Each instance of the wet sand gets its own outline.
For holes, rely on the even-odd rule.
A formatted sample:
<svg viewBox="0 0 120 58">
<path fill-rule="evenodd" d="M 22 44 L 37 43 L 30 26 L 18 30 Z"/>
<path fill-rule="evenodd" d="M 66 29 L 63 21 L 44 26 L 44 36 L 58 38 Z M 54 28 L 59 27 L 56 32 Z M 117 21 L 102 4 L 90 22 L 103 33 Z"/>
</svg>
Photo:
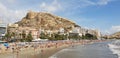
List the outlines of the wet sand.
<svg viewBox="0 0 120 58">
<path fill-rule="evenodd" d="M 43 51 L 45 52 L 35 55 L 36 56 L 32 58 L 47 58 L 51 56 L 57 52 L 65 48 L 68 48 L 66 47 L 61 47 L 63 48 L 52 49 L 48 50 L 50 49 Z"/>
</svg>

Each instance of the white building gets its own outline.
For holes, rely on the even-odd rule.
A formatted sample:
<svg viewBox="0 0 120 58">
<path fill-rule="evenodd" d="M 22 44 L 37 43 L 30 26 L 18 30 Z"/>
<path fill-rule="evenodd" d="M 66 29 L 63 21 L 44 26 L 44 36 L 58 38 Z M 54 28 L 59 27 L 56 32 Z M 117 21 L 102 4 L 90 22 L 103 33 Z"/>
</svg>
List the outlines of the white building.
<svg viewBox="0 0 120 58">
<path fill-rule="evenodd" d="M 0 40 L 4 35 L 5 37 L 5 35 L 7 31 L 7 25 L 6 24 L 2 24 L 1 22 L 0 27 Z"/>
<path fill-rule="evenodd" d="M 79 34 L 77 35 L 82 36 L 82 28 L 80 27 L 77 27 L 73 28 L 73 30 L 69 33 Z"/>
<path fill-rule="evenodd" d="M 64 28 L 60 28 L 59 30 L 60 34 L 64 34 L 65 32 Z"/>
</svg>

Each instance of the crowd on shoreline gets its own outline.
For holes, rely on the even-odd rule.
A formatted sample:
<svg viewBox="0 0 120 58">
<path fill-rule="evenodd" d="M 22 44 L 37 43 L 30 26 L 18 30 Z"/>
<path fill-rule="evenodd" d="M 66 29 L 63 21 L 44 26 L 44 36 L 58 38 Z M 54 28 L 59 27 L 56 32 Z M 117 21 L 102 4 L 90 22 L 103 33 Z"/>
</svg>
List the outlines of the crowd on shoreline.
<svg viewBox="0 0 120 58">
<path fill-rule="evenodd" d="M 39 42 L 20 42 L 8 43 L 0 44 L 0 54 L 10 53 L 14 53 L 18 54 L 18 53 L 31 50 L 38 51 L 39 48 L 40 50 L 40 52 L 44 52 L 45 49 L 55 48 L 59 48 L 65 46 L 67 47 L 76 45 L 80 45 L 81 43 L 81 45 L 88 44 L 96 42 L 100 42 L 104 40 L 76 40 L 78 41 L 74 40 L 62 40 L 60 41 L 53 41 Z"/>
</svg>

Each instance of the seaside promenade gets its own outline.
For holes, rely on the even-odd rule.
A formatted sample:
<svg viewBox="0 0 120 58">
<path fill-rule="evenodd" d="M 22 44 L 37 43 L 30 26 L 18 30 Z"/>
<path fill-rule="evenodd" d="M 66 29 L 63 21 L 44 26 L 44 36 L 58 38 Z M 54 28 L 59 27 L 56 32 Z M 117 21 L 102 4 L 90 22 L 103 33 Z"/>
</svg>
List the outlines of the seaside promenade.
<svg viewBox="0 0 120 58">
<path fill-rule="evenodd" d="M 53 54 L 61 49 L 68 47 L 74 47 L 74 45 L 82 45 L 89 44 L 97 42 L 100 42 L 104 40 L 76 40 L 78 41 L 74 40 L 63 40 L 61 41 L 53 41 L 39 42 L 22 42 L 8 43 L 8 44 L 7 48 L 4 44 L 0 44 L 0 58 L 34 58 L 36 54 L 37 55 L 40 54 L 41 56 L 39 57 L 43 58 L 47 58 Z"/>
</svg>

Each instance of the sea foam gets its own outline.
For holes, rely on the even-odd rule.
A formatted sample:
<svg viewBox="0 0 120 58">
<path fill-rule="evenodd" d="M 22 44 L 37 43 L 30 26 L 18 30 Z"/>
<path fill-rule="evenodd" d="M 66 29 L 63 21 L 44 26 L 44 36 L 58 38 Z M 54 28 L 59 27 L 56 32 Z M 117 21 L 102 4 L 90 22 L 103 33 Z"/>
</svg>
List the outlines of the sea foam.
<svg viewBox="0 0 120 58">
<path fill-rule="evenodd" d="M 120 41 L 118 40 L 116 41 L 115 41 L 112 43 L 108 44 L 108 45 L 110 49 L 113 53 L 113 54 L 117 54 L 118 56 L 118 58 L 120 58 Z"/>
</svg>

